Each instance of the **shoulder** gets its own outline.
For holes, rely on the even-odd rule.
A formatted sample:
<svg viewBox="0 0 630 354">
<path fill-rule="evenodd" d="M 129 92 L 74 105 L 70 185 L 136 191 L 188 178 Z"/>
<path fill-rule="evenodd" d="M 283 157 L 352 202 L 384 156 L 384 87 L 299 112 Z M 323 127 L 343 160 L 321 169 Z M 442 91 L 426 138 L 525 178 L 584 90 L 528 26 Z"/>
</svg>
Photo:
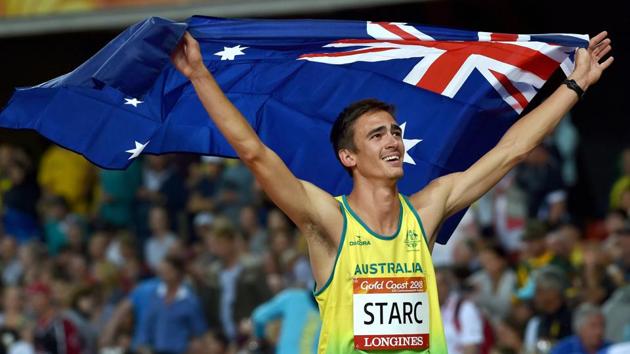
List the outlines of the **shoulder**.
<svg viewBox="0 0 630 354">
<path fill-rule="evenodd" d="M 463 321 L 477 321 L 481 319 L 480 313 L 476 305 L 471 301 L 467 299 L 463 299 L 461 303 L 460 308 L 458 315 Z"/>
<path fill-rule="evenodd" d="M 551 354 L 559 354 L 564 353 L 571 352 L 570 349 L 571 348 L 577 343 L 579 343 L 579 339 L 574 335 L 573 335 L 559 341 L 551 350 Z"/>
</svg>

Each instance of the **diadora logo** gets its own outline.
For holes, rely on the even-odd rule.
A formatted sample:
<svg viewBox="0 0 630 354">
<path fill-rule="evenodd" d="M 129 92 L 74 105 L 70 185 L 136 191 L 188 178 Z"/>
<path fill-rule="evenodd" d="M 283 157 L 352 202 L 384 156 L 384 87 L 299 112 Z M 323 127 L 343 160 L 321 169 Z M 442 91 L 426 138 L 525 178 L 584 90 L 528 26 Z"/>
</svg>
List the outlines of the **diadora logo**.
<svg viewBox="0 0 630 354">
<path fill-rule="evenodd" d="M 367 246 L 371 245 L 371 242 L 368 240 L 362 240 L 361 235 L 355 235 L 355 239 L 354 240 L 350 240 L 349 243 L 350 246 Z"/>
<path fill-rule="evenodd" d="M 412 251 L 416 251 L 418 250 L 420 245 L 420 241 L 421 241 L 418 234 L 413 230 L 408 230 L 407 233 L 405 240 L 405 243 L 407 247 L 407 250 Z"/>
</svg>

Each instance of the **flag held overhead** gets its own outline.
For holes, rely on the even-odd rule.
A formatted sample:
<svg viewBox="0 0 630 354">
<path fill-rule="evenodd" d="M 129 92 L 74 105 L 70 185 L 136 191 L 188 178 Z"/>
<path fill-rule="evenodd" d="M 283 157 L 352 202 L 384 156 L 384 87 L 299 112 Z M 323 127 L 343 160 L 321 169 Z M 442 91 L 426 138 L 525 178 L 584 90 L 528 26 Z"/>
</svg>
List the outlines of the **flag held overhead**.
<svg viewBox="0 0 630 354">
<path fill-rule="evenodd" d="M 182 24 L 154 17 L 129 28 L 73 72 L 34 87 L 17 89 L 9 104 L 0 114 L 0 127 L 19 129 L 33 129 L 62 146 L 80 153 L 99 166 L 116 169 L 124 168 L 142 153 L 189 152 L 217 156 L 236 157 L 233 150 L 212 123 L 189 82 L 170 64 L 169 55 L 187 29 L 199 42 L 205 63 L 227 95 L 249 121 L 264 142 L 279 155 L 298 178 L 307 180 L 335 195 L 350 192 L 352 181 L 337 161 L 328 141 L 331 126 L 340 111 L 353 101 L 373 97 L 397 106 L 397 119 L 404 128 L 405 155 L 405 177 L 398 183 L 402 193 L 413 193 L 438 176 L 465 169 L 495 145 L 505 131 L 518 117 L 552 73 L 560 68 L 566 73 L 571 70 L 574 47 L 588 47 L 588 36 L 571 34 L 523 35 L 467 31 L 399 23 L 351 21 L 293 20 L 246 20 L 192 17 Z M 459 218 L 454 218 L 438 241 L 444 242 Z"/>
</svg>

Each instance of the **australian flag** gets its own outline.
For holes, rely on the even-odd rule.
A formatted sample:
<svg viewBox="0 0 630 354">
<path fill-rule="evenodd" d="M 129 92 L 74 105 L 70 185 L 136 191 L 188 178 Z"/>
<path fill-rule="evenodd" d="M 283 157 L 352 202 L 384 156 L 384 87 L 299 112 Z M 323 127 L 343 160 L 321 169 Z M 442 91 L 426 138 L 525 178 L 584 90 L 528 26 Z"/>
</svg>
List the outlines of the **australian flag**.
<svg viewBox="0 0 630 354">
<path fill-rule="evenodd" d="M 569 74 L 575 47 L 588 47 L 588 35 L 554 34 L 527 35 L 469 31 L 387 22 L 291 20 L 239 20 L 195 16 L 182 23 L 152 17 L 127 29 L 89 60 L 70 73 L 37 86 L 18 89 L 0 115 L 0 127 L 35 130 L 60 145 L 83 155 L 95 164 L 105 168 L 123 169 L 140 155 L 185 152 L 236 158 L 235 153 L 208 117 L 189 82 L 170 63 L 169 56 L 185 32 L 189 31 L 200 43 L 205 63 L 227 95 L 249 121 L 266 144 L 277 152 L 297 177 L 310 181 L 334 195 L 351 192 L 352 181 L 337 161 L 328 138 L 334 119 L 345 106 L 360 99 L 376 98 L 397 106 L 397 120 L 403 129 L 405 177 L 398 183 L 402 193 L 412 194 L 438 176 L 465 169 L 495 145 L 507 128 L 513 123 L 549 77 L 559 68 Z M 445 242 L 449 233 L 445 231 L 438 241 Z"/>
</svg>

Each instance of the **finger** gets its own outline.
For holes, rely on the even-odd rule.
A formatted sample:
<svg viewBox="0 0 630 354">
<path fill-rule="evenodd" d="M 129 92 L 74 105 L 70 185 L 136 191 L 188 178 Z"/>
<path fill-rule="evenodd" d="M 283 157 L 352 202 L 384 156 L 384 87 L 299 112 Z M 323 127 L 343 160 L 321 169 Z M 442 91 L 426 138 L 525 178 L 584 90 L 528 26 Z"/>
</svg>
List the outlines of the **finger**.
<svg viewBox="0 0 630 354">
<path fill-rule="evenodd" d="M 171 59 L 174 60 L 177 58 L 178 53 L 180 53 L 183 49 L 184 45 L 184 41 L 180 41 L 175 48 L 171 53 Z"/>
<path fill-rule="evenodd" d="M 199 44 L 197 40 L 188 32 L 186 32 L 185 35 L 186 42 L 187 46 L 192 47 L 199 47 Z"/>
<path fill-rule="evenodd" d="M 608 48 L 612 47 L 608 44 L 603 46 L 599 46 L 594 50 L 592 51 L 592 55 L 595 57 L 602 57 L 603 55 L 601 53 Z"/>
<path fill-rule="evenodd" d="M 602 71 L 606 69 L 613 63 L 614 59 L 614 57 L 610 56 L 612 57 L 610 57 L 602 63 L 600 65 L 600 69 L 601 67 Z"/>
<path fill-rule="evenodd" d="M 610 52 L 612 48 L 611 46 L 607 46 L 607 47 L 601 50 L 595 57 L 598 62 L 599 60 L 599 59 L 603 58 L 606 54 Z"/>
<path fill-rule="evenodd" d="M 589 50 L 591 50 L 594 54 L 597 50 L 601 50 L 602 48 L 607 46 L 611 44 L 611 40 L 608 38 L 605 39 L 594 46 L 590 47 Z"/>
<path fill-rule="evenodd" d="M 595 46 L 605 38 L 607 37 L 607 31 L 603 31 L 601 32 L 590 40 L 589 43 L 589 47 Z"/>
</svg>

